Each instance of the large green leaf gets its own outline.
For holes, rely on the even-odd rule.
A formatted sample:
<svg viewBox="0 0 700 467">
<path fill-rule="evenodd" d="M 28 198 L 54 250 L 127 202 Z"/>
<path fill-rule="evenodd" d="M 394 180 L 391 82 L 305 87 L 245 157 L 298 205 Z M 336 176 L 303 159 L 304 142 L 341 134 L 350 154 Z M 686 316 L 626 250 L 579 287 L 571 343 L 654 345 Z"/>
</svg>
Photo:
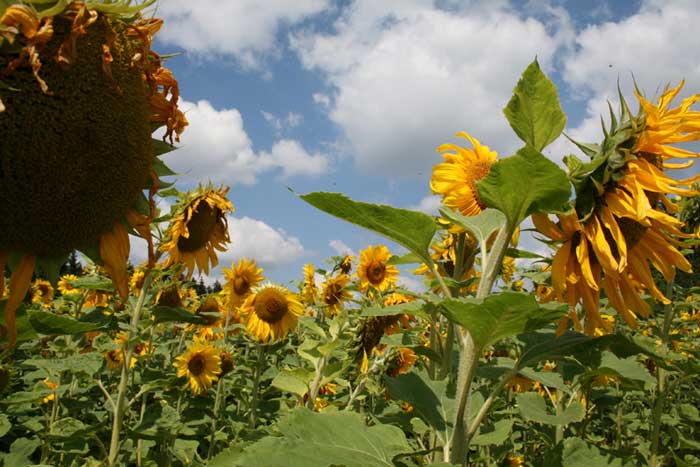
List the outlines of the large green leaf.
<svg viewBox="0 0 700 467">
<path fill-rule="evenodd" d="M 414 413 L 438 431 L 445 431 L 448 425 L 452 420 L 455 407 L 455 399 L 447 396 L 447 380 L 439 381 L 432 381 L 424 371 L 419 372 L 411 372 L 394 378 L 384 377 L 385 381 L 390 394 L 393 399 L 400 400 L 410 403 L 414 409 Z"/>
<path fill-rule="evenodd" d="M 514 423 L 514 419 L 503 419 L 495 422 L 493 427 L 489 430 L 480 432 L 471 440 L 470 445 L 477 446 L 499 445 L 503 443 L 511 437 L 512 427 Z"/>
<path fill-rule="evenodd" d="M 527 144 L 539 151 L 552 142 L 562 133 L 566 123 L 566 116 L 562 110 L 559 101 L 556 87 L 541 70 L 536 58 L 525 70 L 515 88 L 513 96 L 505 108 L 504 113 L 516 134 Z"/>
<path fill-rule="evenodd" d="M 550 467 L 629 467 L 636 465 L 633 459 L 626 459 L 617 458 L 602 452 L 596 447 L 587 443 L 583 439 L 572 437 L 567 437 L 564 441 L 546 454 L 543 465 Z"/>
<path fill-rule="evenodd" d="M 361 415 L 349 412 L 333 412 L 315 413 L 304 408 L 300 408 L 291 413 L 287 418 L 279 423 L 278 429 L 281 436 L 268 436 L 246 448 L 240 456 L 235 453 L 226 453 L 214 459 L 217 465 L 233 465 L 249 467 L 276 467 L 286 465 L 293 466 L 316 467 L 342 466 L 347 467 L 394 467 L 392 460 L 396 455 L 412 451 L 401 429 L 388 425 L 366 426 Z M 228 464 L 223 456 L 232 456 Z"/>
<path fill-rule="evenodd" d="M 426 309 L 430 306 L 421 301 L 416 300 L 414 301 L 408 302 L 385 307 L 376 306 L 364 308 L 362 309 L 361 316 L 389 316 L 403 314 L 407 314 L 427 317 L 429 314 Z"/>
<path fill-rule="evenodd" d="M 30 323 L 36 332 L 48 335 L 71 335 L 100 330 L 105 328 L 103 323 L 97 323 L 83 322 L 64 316 L 42 311 L 34 311 L 28 313 Z"/>
<path fill-rule="evenodd" d="M 471 334 L 475 344 L 478 348 L 482 348 L 501 339 L 523 333 L 537 330 L 558 319 L 566 313 L 567 307 L 563 305 L 554 307 L 540 305 L 532 295 L 517 292 L 507 291 L 491 295 L 482 300 L 470 297 L 458 299 L 450 299 L 443 301 L 441 305 L 443 314 L 452 321 L 465 327 Z"/>
<path fill-rule="evenodd" d="M 561 414 L 555 415 L 548 412 L 545 399 L 536 392 L 524 392 L 516 395 L 516 402 L 521 414 L 524 419 L 544 424 L 553 425 L 566 425 L 570 423 L 581 421 L 585 416 L 585 409 L 581 403 L 577 401 L 572 402 Z"/>
<path fill-rule="evenodd" d="M 182 308 L 164 306 L 160 305 L 153 308 L 152 313 L 156 323 L 171 322 L 185 322 L 195 324 L 207 324 L 207 320 L 203 317 L 192 313 Z"/>
<path fill-rule="evenodd" d="M 467 217 L 449 208 L 445 207 L 439 209 L 441 215 L 448 219 L 455 224 L 460 226 L 470 231 L 478 240 L 480 244 L 484 245 L 489 237 L 505 225 L 506 218 L 503 213 L 496 209 L 488 208 L 475 216 Z"/>
<path fill-rule="evenodd" d="M 525 217 L 534 212 L 544 212 L 565 211 L 567 202 L 571 193 L 570 183 L 565 172 L 553 162 L 531 147 L 527 146 L 521 149 L 514 155 L 495 162 L 491 167 L 488 175 L 477 183 L 480 200 L 489 207 L 498 209 L 504 213 L 510 226 L 517 226 Z"/>
<path fill-rule="evenodd" d="M 428 264 L 432 262 L 429 252 L 430 243 L 436 231 L 436 224 L 432 217 L 420 212 L 397 208 L 385 205 L 379 205 L 354 201 L 339 193 L 315 192 L 300 196 L 304 201 L 329 214 L 378 233 L 402 245 L 420 257 L 422 261 Z"/>
</svg>

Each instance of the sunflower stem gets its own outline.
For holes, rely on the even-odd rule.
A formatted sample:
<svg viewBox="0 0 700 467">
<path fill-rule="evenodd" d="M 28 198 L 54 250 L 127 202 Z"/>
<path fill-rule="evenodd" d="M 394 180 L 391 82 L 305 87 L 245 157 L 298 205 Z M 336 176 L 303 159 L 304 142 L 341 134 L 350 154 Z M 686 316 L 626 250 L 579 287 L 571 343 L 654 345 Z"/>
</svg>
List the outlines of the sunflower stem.
<svg viewBox="0 0 700 467">
<path fill-rule="evenodd" d="M 317 396 L 320 388 L 324 370 L 325 370 L 327 362 L 327 356 L 323 356 L 316 365 L 314 378 L 311 385 L 309 389 L 309 396 L 307 402 L 307 409 L 314 411 L 315 401 Z"/>
<path fill-rule="evenodd" d="M 212 423 L 212 431 L 210 437 L 210 442 L 207 455 L 207 461 L 213 456 L 216 441 L 215 440 L 217 425 L 221 408 L 222 400 L 225 388 L 223 375 L 220 375 L 218 382 Z M 230 313 L 227 307 L 224 325 L 224 332 L 223 343 L 225 347 L 228 339 L 228 330 L 230 323 Z"/>
<path fill-rule="evenodd" d="M 454 421 L 454 429 L 450 445 L 451 449 L 450 456 L 446 461 L 456 464 L 466 466 L 468 461 L 467 456 L 470 439 L 467 428 L 469 421 L 469 409 L 468 411 L 471 385 L 482 349 L 476 346 L 471 335 L 467 329 L 462 328 L 461 337 L 461 346 L 457 385 L 458 390 L 457 397 L 457 411 Z M 509 241 L 516 227 L 508 224 L 499 231 L 488 257 L 488 261 L 484 260 L 485 245 L 481 245 L 483 270 L 476 296 L 477 299 L 484 299 L 489 295 L 498 275 L 499 269 L 505 255 Z"/>
<path fill-rule="evenodd" d="M 250 407 L 250 415 L 249 426 L 252 430 L 257 426 L 257 408 L 259 400 L 259 385 L 263 367 L 265 360 L 265 353 L 266 347 L 261 344 L 256 344 L 257 348 L 257 361 L 254 375 L 252 397 Z"/>
<path fill-rule="evenodd" d="M 128 334 L 128 344 L 125 352 L 117 398 L 115 402 L 115 406 L 108 462 L 109 467 L 115 466 L 119 452 L 120 442 L 120 437 L 126 403 L 126 393 L 128 382 L 130 375 L 130 363 L 135 346 L 133 340 L 134 335 L 137 333 L 140 316 L 144 306 L 147 291 L 152 279 L 152 276 L 149 270 L 146 274 L 142 288 L 136 305 L 133 310 L 132 317 Z"/>
<path fill-rule="evenodd" d="M 667 392 L 666 383 L 666 370 L 659 366 L 657 368 L 657 378 L 656 397 L 654 405 L 652 420 L 651 445 L 651 452 L 649 465 L 652 467 L 663 464 L 663 458 L 659 462 L 661 418 Z M 666 295 L 671 302 L 664 307 L 664 321 L 662 329 L 662 337 L 664 353 L 667 351 L 670 345 L 670 329 L 674 311 L 673 302 L 673 281 L 669 281 L 666 287 Z"/>
</svg>

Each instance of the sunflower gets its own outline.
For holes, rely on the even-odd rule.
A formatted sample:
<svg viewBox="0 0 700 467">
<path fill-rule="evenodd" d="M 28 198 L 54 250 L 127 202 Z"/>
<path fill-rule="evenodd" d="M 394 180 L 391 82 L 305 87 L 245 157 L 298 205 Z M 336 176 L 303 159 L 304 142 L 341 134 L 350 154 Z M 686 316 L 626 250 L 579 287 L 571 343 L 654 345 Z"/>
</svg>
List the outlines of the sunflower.
<svg viewBox="0 0 700 467">
<path fill-rule="evenodd" d="M 223 334 L 216 330 L 225 327 L 226 310 L 214 296 L 207 296 L 197 309 L 195 314 L 205 318 L 207 324 L 198 326 L 193 324 L 189 329 L 196 329 L 198 335 L 200 339 L 209 340 L 223 338 Z"/>
<path fill-rule="evenodd" d="M 177 106 L 179 95 L 177 83 L 161 65 L 159 55 L 150 49 L 152 37 L 163 21 L 155 19 L 143 20 L 139 12 L 151 2 L 132 5 L 126 0 L 98 2 L 64 1 L 20 2 L 11 0 L 0 5 L 0 132 L 4 141 L 0 148 L 0 215 L 3 227 L 0 233 L 0 271 L 7 263 L 11 270 L 10 285 L 11 293 L 4 307 L 10 347 L 16 343 L 15 311 L 28 291 L 35 268 L 39 265 L 48 278 L 57 277 L 62 258 L 75 250 L 81 250 L 106 269 L 123 301 L 128 295 L 127 261 L 129 254 L 128 228 L 135 227 L 139 235 L 150 234 L 147 220 L 152 218 L 143 190 L 150 189 L 153 193 L 160 183 L 154 169 L 160 162 L 156 157 L 151 134 L 156 126 L 166 125 L 166 137 L 181 133 L 187 123 Z M 167 106 L 169 119 L 163 114 Z"/>
<path fill-rule="evenodd" d="M 182 355 L 177 357 L 174 366 L 178 368 L 177 373 L 177 377 L 188 377 L 187 385 L 191 388 L 193 395 L 205 394 L 221 373 L 221 359 L 217 350 L 213 345 L 195 339 L 194 343 L 190 345 Z"/>
<path fill-rule="evenodd" d="M 50 306 L 54 296 L 54 290 L 50 282 L 42 279 L 37 279 L 34 283 L 32 290 L 32 303 L 40 303 L 46 307 Z"/>
<path fill-rule="evenodd" d="M 258 287 L 251 295 L 246 298 L 241 308 L 242 313 L 247 315 L 246 327 L 249 333 L 254 336 L 257 341 L 264 343 L 284 338 L 288 332 L 297 326 L 298 319 L 304 312 L 304 307 L 297 296 L 281 286 L 268 283 Z"/>
<path fill-rule="evenodd" d="M 304 303 L 308 305 L 315 305 L 318 293 L 318 289 L 315 282 L 315 271 L 313 263 L 309 263 L 304 265 L 303 271 L 304 273 L 304 279 L 302 287 L 301 296 Z"/>
<path fill-rule="evenodd" d="M 172 308 L 182 308 L 182 299 L 180 294 L 179 287 L 175 284 L 169 284 L 158 291 L 156 295 L 155 302 L 155 306 L 166 306 Z"/>
<path fill-rule="evenodd" d="M 244 300 L 258 284 L 264 280 L 262 273 L 263 269 L 258 267 L 254 259 L 243 258 L 236 264 L 232 263 L 231 269 L 223 268 L 224 275 L 226 280 L 222 293 L 225 298 L 225 303 L 231 312 L 242 304 Z"/>
<path fill-rule="evenodd" d="M 663 304 L 671 303 L 656 285 L 650 266 L 654 266 L 668 282 L 673 280 L 677 269 L 691 273 L 691 265 L 676 247 L 684 245 L 677 238 L 692 236 L 682 232 L 683 223 L 672 215 L 678 211 L 678 206 L 668 198 L 669 194 L 683 197 L 697 194 L 688 186 L 697 180 L 698 176 L 678 181 L 665 173 L 664 169 L 689 168 L 694 161 L 679 163 L 667 162 L 672 158 L 697 158 L 699 154 L 670 146 L 674 143 L 700 140 L 700 112 L 690 110 L 691 105 L 700 100 L 700 95 L 684 99 L 679 107 L 669 110 L 668 106 L 682 88 L 682 82 L 678 87 L 664 91 L 656 106 L 638 94 L 642 112 L 636 117 L 631 115 L 623 99 L 619 125 L 615 119 L 601 146 L 579 145 L 592 159 L 588 165 L 570 155 L 566 160 L 577 194 L 575 206 L 570 213 L 559 214 L 556 225 L 547 215 L 533 214 L 533 224 L 554 243 L 561 244 L 552 262 L 552 284 L 554 293 L 559 300 L 568 302 L 573 308 L 579 302 L 583 303 L 586 334 L 597 334 L 611 327 L 600 316 L 599 308 L 600 292 L 604 292 L 610 307 L 615 309 L 630 326 L 635 327 L 639 315 L 648 317 L 651 305 L 640 297 L 645 292 Z"/>
<path fill-rule="evenodd" d="M 451 226 L 447 231 L 442 233 L 440 239 L 431 244 L 431 249 L 433 252 L 431 255 L 437 266 L 438 270 L 442 276 L 453 278 L 457 261 L 457 251 L 456 247 L 460 233 L 464 235 L 464 254 L 461 260 L 463 264 L 462 268 L 463 272 L 461 280 L 467 280 L 475 275 L 474 264 L 478 243 L 475 237 L 468 231 L 454 232 Z M 429 279 L 434 279 L 434 275 L 425 263 L 412 272 L 418 275 L 424 275 Z M 436 282 L 432 290 L 438 292 L 441 286 Z"/>
<path fill-rule="evenodd" d="M 114 372 L 121 371 L 124 361 L 124 354 L 122 348 L 108 351 L 103 354 L 107 368 Z"/>
<path fill-rule="evenodd" d="M 493 151 L 465 132 L 460 132 L 455 135 L 468 139 L 474 149 L 463 148 L 453 144 L 443 144 L 436 150 L 443 154 L 444 162 L 435 165 L 433 169 L 430 184 L 431 190 L 436 194 L 442 195 L 444 205 L 467 216 L 478 215 L 485 207 L 479 199 L 476 182 L 488 174 L 491 166 L 497 157 L 497 153 Z"/>
<path fill-rule="evenodd" d="M 395 283 L 399 272 L 395 265 L 386 264 L 391 256 L 390 252 L 386 246 L 379 244 L 375 246 L 369 246 L 364 250 L 360 251 L 360 263 L 357 269 L 357 273 L 360 279 L 360 286 L 364 290 L 371 286 L 381 291 L 385 290 Z"/>
<path fill-rule="evenodd" d="M 343 303 L 347 301 L 352 297 L 351 293 L 344 288 L 350 283 L 350 278 L 346 275 L 342 273 L 336 276 L 328 278 L 323 285 L 322 294 L 322 300 L 326 307 L 326 315 L 335 315 L 343 307 Z"/>
<path fill-rule="evenodd" d="M 210 185 L 182 195 L 181 199 L 171 210 L 172 218 L 165 241 L 159 248 L 169 254 L 168 265 L 180 262 L 184 263 L 187 278 L 191 278 L 196 265 L 200 272 L 208 274 L 210 265 L 215 266 L 219 263 L 215 250 L 225 251 L 224 245 L 230 242 L 226 214 L 234 211 L 233 206 L 226 196 L 228 188 L 215 189 Z"/>
<path fill-rule="evenodd" d="M 129 282 L 129 286 L 133 294 L 137 297 L 140 293 L 145 279 L 145 272 L 142 268 L 138 268 L 133 271 Z"/>
<path fill-rule="evenodd" d="M 354 260 L 354 256 L 349 254 L 343 256 L 335 266 L 333 271 L 339 270 L 343 274 L 349 275 L 352 268 L 352 265 Z"/>
<path fill-rule="evenodd" d="M 81 290 L 77 288 L 72 285 L 72 281 L 78 280 L 78 277 L 72 274 L 67 274 L 62 276 L 58 282 L 58 289 L 61 294 L 65 296 L 70 295 L 81 293 Z"/>
<path fill-rule="evenodd" d="M 46 404 L 50 402 L 51 401 L 55 400 L 55 390 L 59 387 L 58 383 L 50 381 L 48 377 L 43 380 L 44 385 L 45 384 L 49 390 L 53 391 L 52 393 L 42 399 L 41 402 L 42 404 Z"/>
<path fill-rule="evenodd" d="M 411 348 L 403 347 L 399 348 L 396 356 L 394 360 L 394 369 L 390 372 L 392 376 L 397 376 L 401 374 L 406 374 L 410 369 L 417 361 L 417 355 Z"/>
</svg>

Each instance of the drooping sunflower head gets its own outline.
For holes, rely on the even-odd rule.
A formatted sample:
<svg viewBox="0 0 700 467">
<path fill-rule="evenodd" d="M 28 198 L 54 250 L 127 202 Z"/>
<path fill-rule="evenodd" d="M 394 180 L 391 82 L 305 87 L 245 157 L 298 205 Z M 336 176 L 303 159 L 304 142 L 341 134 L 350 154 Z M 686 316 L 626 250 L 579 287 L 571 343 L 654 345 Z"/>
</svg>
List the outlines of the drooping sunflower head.
<svg viewBox="0 0 700 467">
<path fill-rule="evenodd" d="M 33 286 L 32 303 L 40 303 L 45 306 L 49 306 L 53 300 L 54 294 L 54 290 L 50 282 L 42 279 L 37 279 Z"/>
<path fill-rule="evenodd" d="M 409 372 L 410 368 L 414 366 L 418 359 L 414 350 L 406 347 L 403 347 L 398 349 L 397 353 L 392 363 L 389 371 L 392 376 L 397 376 L 401 374 L 405 374 Z"/>
<path fill-rule="evenodd" d="M 40 263 L 47 277 L 57 278 L 60 261 L 55 260 L 75 250 L 81 250 L 105 267 L 123 300 L 128 294 L 127 262 L 129 254 L 128 226 L 134 227 L 140 235 L 150 235 L 147 222 L 137 228 L 131 220 L 152 218 L 151 213 L 137 213 L 141 206 L 148 206 L 143 190 L 157 188 L 159 181 L 153 168 L 157 162 L 151 135 L 154 126 L 167 125 L 166 137 L 183 131 L 187 121 L 177 107 L 180 92 L 172 75 L 162 67 L 159 55 L 150 49 L 152 37 L 162 23 L 159 19 L 142 20 L 140 11 L 153 2 L 131 5 L 127 0 L 98 2 L 66 1 L 11 2 L 0 5 L 0 132 L 4 141 L 0 148 L 0 216 L 3 226 L 0 235 L 0 263 L 4 266 L 9 253 L 20 260 L 10 262 L 12 294 L 4 308 L 12 346 L 15 340 L 15 310 L 28 289 L 35 266 Z"/>
<path fill-rule="evenodd" d="M 238 307 L 242 304 L 244 299 L 248 296 L 257 285 L 264 280 L 263 269 L 258 267 L 254 259 L 243 258 L 235 265 L 233 262 L 230 269 L 224 267 L 223 270 L 226 282 L 222 290 L 227 305 L 230 311 L 234 308 Z"/>
<path fill-rule="evenodd" d="M 171 284 L 162 288 L 157 292 L 155 300 L 155 304 L 158 306 L 165 306 L 173 308 L 177 308 L 182 307 L 182 299 L 180 294 L 179 287 L 175 284 Z"/>
<path fill-rule="evenodd" d="M 443 144 L 436 150 L 443 154 L 444 162 L 435 165 L 432 172 L 430 187 L 435 194 L 442 195 L 444 204 L 454 210 L 460 212 L 466 216 L 472 216 L 480 213 L 485 207 L 479 199 L 476 182 L 487 175 L 491 166 L 497 157 L 497 153 L 493 151 L 465 132 L 460 132 L 456 135 L 465 138 L 472 144 L 473 149 L 466 148 L 451 144 Z"/>
<path fill-rule="evenodd" d="M 334 268 L 334 271 L 338 270 L 343 274 L 349 275 L 352 268 L 352 265 L 355 259 L 353 255 L 347 254 L 342 256 Z"/>
<path fill-rule="evenodd" d="M 219 353 L 213 345 L 202 341 L 196 340 L 186 349 L 185 353 L 177 357 L 174 366 L 177 367 L 177 377 L 187 377 L 187 386 L 190 387 L 193 395 L 205 394 L 208 390 L 218 378 L 221 373 L 221 359 Z"/>
<path fill-rule="evenodd" d="M 388 264 L 391 254 L 386 246 L 379 244 L 375 246 L 369 246 L 360 252 L 360 263 L 357 268 L 357 273 L 360 279 L 360 287 L 364 290 L 368 289 L 370 286 L 381 291 L 385 290 L 395 283 L 399 272 L 395 265 Z"/>
<path fill-rule="evenodd" d="M 191 277 L 196 267 L 202 272 L 208 275 L 210 265 L 215 266 L 219 263 L 215 250 L 224 251 L 225 245 L 229 242 L 228 223 L 226 214 L 234 211 L 233 204 L 225 197 L 228 191 L 227 187 L 215 189 L 210 185 L 182 195 L 184 196 L 172 209 L 172 218 L 165 241 L 160 247 L 161 251 L 165 251 L 169 254 L 168 265 L 180 262 L 184 264 L 187 278 Z"/>
<path fill-rule="evenodd" d="M 297 296 L 284 287 L 268 283 L 257 287 L 252 294 L 247 297 L 241 308 L 242 314 L 247 314 L 246 327 L 248 331 L 257 341 L 265 343 L 284 338 L 290 330 L 296 328 L 299 318 L 304 312 L 304 307 Z"/>
<path fill-rule="evenodd" d="M 341 273 L 333 277 L 328 278 L 323 285 L 322 296 L 322 300 L 326 307 L 326 315 L 335 315 L 343 306 L 343 304 L 352 298 L 351 294 L 346 288 L 350 281 L 350 278 L 346 275 Z"/>
</svg>

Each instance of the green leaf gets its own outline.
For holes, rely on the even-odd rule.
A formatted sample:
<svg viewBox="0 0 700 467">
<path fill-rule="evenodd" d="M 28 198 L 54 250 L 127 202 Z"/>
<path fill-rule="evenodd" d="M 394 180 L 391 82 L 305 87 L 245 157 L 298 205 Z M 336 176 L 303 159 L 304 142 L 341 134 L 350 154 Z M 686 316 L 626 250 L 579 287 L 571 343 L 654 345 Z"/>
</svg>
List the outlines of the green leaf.
<svg viewBox="0 0 700 467">
<path fill-rule="evenodd" d="M 429 247 L 436 230 L 436 224 L 432 217 L 420 212 L 397 208 L 390 206 L 372 204 L 354 201 L 339 193 L 316 192 L 299 196 L 306 202 L 327 213 L 380 234 L 400 244 L 420 257 L 427 265 L 432 263 L 429 251 Z"/>
<path fill-rule="evenodd" d="M 416 300 L 414 301 L 408 302 L 390 306 L 384 307 L 375 306 L 362 309 L 361 316 L 388 316 L 402 314 L 407 314 L 426 317 L 430 316 L 426 309 L 427 305 L 426 303 Z"/>
<path fill-rule="evenodd" d="M 596 447 L 587 443 L 583 439 L 572 437 L 567 437 L 564 441 L 546 454 L 543 465 L 550 467 L 629 467 L 636 465 L 632 459 L 627 460 L 614 457 L 602 452 Z"/>
<path fill-rule="evenodd" d="M 635 356 L 623 359 L 619 358 L 610 352 L 603 352 L 601 363 L 598 369 L 599 373 L 612 374 L 629 381 L 639 381 L 643 383 L 654 383 L 656 380 L 649 373 L 645 366 L 634 357 Z"/>
<path fill-rule="evenodd" d="M 153 308 L 152 313 L 156 323 L 171 322 L 185 322 L 195 324 L 207 324 L 207 320 L 203 317 L 192 313 L 184 309 L 159 305 Z"/>
<path fill-rule="evenodd" d="M 271 383 L 271 385 L 281 390 L 303 397 L 309 390 L 307 383 L 294 374 L 291 373 L 285 370 L 283 370 L 275 376 Z"/>
<path fill-rule="evenodd" d="M 489 207 L 498 209 L 504 213 L 510 226 L 516 226 L 529 215 L 534 212 L 544 212 L 567 211 L 566 207 L 571 191 L 569 181 L 565 172 L 553 162 L 531 147 L 527 146 L 518 151 L 515 155 L 496 161 L 491 167 L 487 176 L 477 182 L 477 186 L 480 200 Z"/>
<path fill-rule="evenodd" d="M 474 437 L 470 443 L 472 445 L 477 446 L 500 445 L 510 438 L 514 419 L 503 419 L 495 422 L 492 430 L 485 432 L 481 432 Z"/>
<path fill-rule="evenodd" d="M 401 256 L 392 255 L 386 264 L 400 265 L 407 264 L 414 264 L 422 262 L 421 258 L 414 253 L 407 253 Z"/>
<path fill-rule="evenodd" d="M 581 421 L 585 416 L 585 409 L 581 403 L 577 401 L 572 402 L 561 414 L 557 415 L 548 413 L 545 399 L 536 392 L 524 392 L 516 395 L 516 402 L 521 414 L 524 419 L 544 424 L 553 425 L 566 425 L 573 422 Z"/>
<path fill-rule="evenodd" d="M 516 134 L 527 144 L 539 151 L 552 142 L 560 135 L 566 124 L 566 116 L 562 110 L 559 101 L 556 87 L 541 70 L 536 58 L 524 71 L 514 90 L 514 94 L 504 110 L 505 115 Z"/>
<path fill-rule="evenodd" d="M 549 388 L 554 388 L 562 391 L 569 394 L 572 390 L 565 384 L 562 377 L 559 373 L 548 371 L 540 371 L 542 372 L 535 371 L 529 368 L 521 368 L 518 373 L 534 381 L 536 381 Z"/>
<path fill-rule="evenodd" d="M 477 348 L 482 349 L 486 346 L 504 338 L 539 329 L 563 316 L 567 312 L 567 307 L 563 305 L 555 307 L 540 306 L 532 295 L 516 292 L 507 291 L 491 295 L 482 300 L 470 297 L 459 299 L 450 299 L 443 301 L 441 305 L 443 313 L 450 320 L 465 327 L 471 334 Z"/>
<path fill-rule="evenodd" d="M 108 278 L 100 276 L 84 276 L 70 282 L 73 287 L 91 290 L 97 290 L 102 291 L 113 292 L 115 289 L 112 281 Z"/>
<path fill-rule="evenodd" d="M 348 467 L 394 467 L 392 460 L 398 454 L 411 451 L 403 431 L 397 427 L 385 425 L 366 426 L 361 415 L 350 412 L 333 412 L 315 413 L 303 408 L 294 411 L 277 426 L 281 436 L 268 436 L 246 448 L 241 456 L 233 453 L 228 465 L 235 465 L 249 467 L 277 467 L 283 465 L 313 467 L 343 466 Z M 221 465 L 228 459 L 216 457 L 215 461 Z"/>
<path fill-rule="evenodd" d="M 11 446 L 8 454 L 0 453 L 0 459 L 3 459 L 5 467 L 14 466 L 27 466 L 35 464 L 31 461 L 31 457 L 35 450 L 40 446 L 41 442 L 36 438 L 26 439 L 28 438 L 19 438 L 14 441 Z"/>
<path fill-rule="evenodd" d="M 0 438 L 1 438 L 10 431 L 11 427 L 12 429 L 12 424 L 6 414 L 0 414 Z"/>
<path fill-rule="evenodd" d="M 82 322 L 74 319 L 48 312 L 40 311 L 29 312 L 29 322 L 36 332 L 47 335 L 71 335 L 105 329 L 102 323 L 94 323 Z"/>
<path fill-rule="evenodd" d="M 414 371 L 394 378 L 385 377 L 384 379 L 392 399 L 405 401 L 411 404 L 414 408 L 413 412 L 437 431 L 445 431 L 448 423 L 452 421 L 451 415 L 455 410 L 455 399 L 447 397 L 447 380 L 432 381 L 424 371 L 416 372 Z"/>
<path fill-rule="evenodd" d="M 159 156 L 168 153 L 177 149 L 178 148 L 160 139 L 152 138 L 152 142 L 153 152 L 155 156 Z"/>
<path fill-rule="evenodd" d="M 455 224 L 460 226 L 470 231 L 478 240 L 480 244 L 484 245 L 489 237 L 500 229 L 505 225 L 506 219 L 503 213 L 496 209 L 488 208 L 475 216 L 467 217 L 449 208 L 445 207 L 439 209 L 440 214 Z"/>
</svg>

